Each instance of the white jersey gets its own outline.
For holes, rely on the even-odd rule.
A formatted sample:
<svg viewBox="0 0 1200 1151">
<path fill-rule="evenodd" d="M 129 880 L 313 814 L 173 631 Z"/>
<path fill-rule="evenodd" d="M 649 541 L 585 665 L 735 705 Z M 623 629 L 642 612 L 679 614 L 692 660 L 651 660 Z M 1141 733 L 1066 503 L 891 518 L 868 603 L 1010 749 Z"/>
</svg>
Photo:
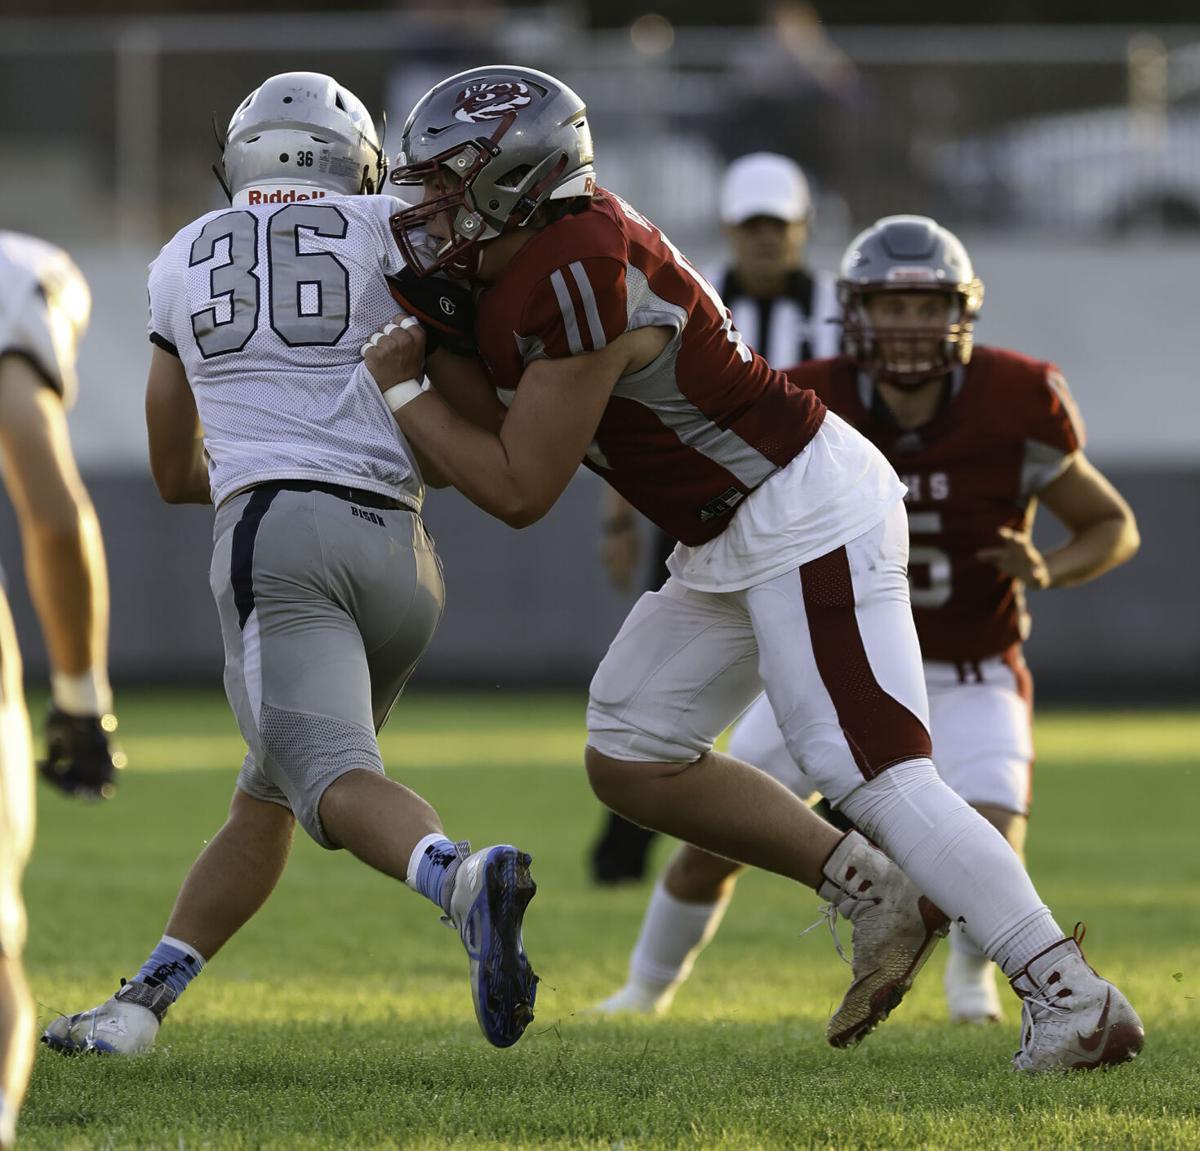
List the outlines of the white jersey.
<svg viewBox="0 0 1200 1151">
<path fill-rule="evenodd" d="M 15 353 L 26 356 L 61 396 L 67 408 L 73 404 L 77 391 L 76 361 L 78 344 L 87 330 L 92 300 L 86 280 L 69 256 L 61 249 L 42 240 L 14 232 L 0 231 L 0 354 Z"/>
<path fill-rule="evenodd" d="M 203 426 L 213 504 L 265 481 L 291 479 L 340 484 L 397 498 L 419 511 L 424 488 L 389 409 L 361 359 L 360 346 L 398 311 L 383 276 L 400 271 L 403 261 L 389 229 L 389 218 L 407 205 L 391 196 L 327 196 L 316 200 L 245 204 L 209 213 L 180 230 L 149 267 L 150 341 L 181 358 Z"/>
</svg>

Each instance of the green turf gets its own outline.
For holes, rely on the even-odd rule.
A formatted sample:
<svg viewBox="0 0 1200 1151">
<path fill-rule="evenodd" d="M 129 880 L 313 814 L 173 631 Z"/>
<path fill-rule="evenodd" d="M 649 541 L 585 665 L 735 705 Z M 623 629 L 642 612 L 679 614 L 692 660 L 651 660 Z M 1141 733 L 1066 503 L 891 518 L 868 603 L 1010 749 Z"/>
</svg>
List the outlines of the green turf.
<svg viewBox="0 0 1200 1151">
<path fill-rule="evenodd" d="M 450 834 L 483 843 L 511 839 L 533 851 L 540 890 L 527 918 L 526 943 L 542 978 L 536 1023 L 516 1049 L 493 1051 L 476 1031 L 459 943 L 424 900 L 348 858 L 300 841 L 273 900 L 210 966 L 168 1018 L 156 1052 L 137 1060 L 67 1059 L 40 1051 L 20 1134 L 25 1148 L 327 1149 L 415 1147 L 778 1148 L 1200 1148 L 1200 970 L 1199 715 L 1048 714 L 1041 719 L 1030 867 L 1064 923 L 1088 920 L 1088 958 L 1123 986 L 1145 1018 L 1149 1036 L 1144 1058 L 1115 1072 L 1030 1080 L 1007 1070 L 1016 1042 L 1015 999 L 1004 1027 L 955 1029 L 944 1024 L 937 957 L 900 1011 L 856 1051 L 835 1052 L 822 1041 L 823 1024 L 848 979 L 825 933 L 799 934 L 816 916 L 816 897 L 769 875 L 744 877 L 724 927 L 665 1020 L 617 1023 L 581 1018 L 578 1012 L 620 984 L 647 888 L 598 891 L 587 886 L 582 855 L 599 819 L 580 766 L 582 699 L 495 695 L 460 697 L 414 695 L 401 704 L 384 739 L 388 768 L 436 804 Z M 131 763 L 115 803 L 88 809 L 42 791 L 38 846 L 25 884 L 32 919 L 28 964 L 42 1016 L 95 1005 L 137 967 L 155 941 L 187 865 L 222 821 L 241 747 L 219 695 L 126 695 L 120 712 Z"/>
</svg>

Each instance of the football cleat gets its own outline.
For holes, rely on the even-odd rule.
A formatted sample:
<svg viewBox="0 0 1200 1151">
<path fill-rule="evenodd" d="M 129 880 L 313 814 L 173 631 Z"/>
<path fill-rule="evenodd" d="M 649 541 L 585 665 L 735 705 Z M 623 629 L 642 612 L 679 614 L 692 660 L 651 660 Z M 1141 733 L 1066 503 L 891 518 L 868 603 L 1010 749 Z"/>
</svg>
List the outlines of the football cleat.
<svg viewBox="0 0 1200 1151">
<path fill-rule="evenodd" d="M 1091 1069 L 1123 1063 L 1137 1056 L 1144 1044 L 1144 1029 L 1140 1019 L 1124 995 L 1114 985 L 1098 976 L 1086 961 L 1080 947 L 1085 932 L 1077 925 L 1075 934 L 1056 943 L 1035 957 L 1009 982 L 1023 1002 L 1021 1045 L 1012 1062 L 1015 1070 L 1032 1073 Z"/>
<path fill-rule="evenodd" d="M 642 989 L 628 982 L 615 993 L 597 1004 L 587 1009 L 584 1013 L 588 1015 L 662 1015 L 668 1011 L 673 1001 L 678 985 L 674 985 L 656 990 Z"/>
<path fill-rule="evenodd" d="M 964 953 L 951 948 L 944 975 L 944 987 L 949 1016 L 953 1022 L 981 1025 L 1001 1020 L 1003 1013 L 996 982 L 994 964 L 987 957 Z"/>
<path fill-rule="evenodd" d="M 538 978 L 530 966 L 523 944 L 522 925 L 525 909 L 537 890 L 530 873 L 531 857 L 509 845 L 497 845 L 475 852 L 463 860 L 455 873 L 447 920 L 458 932 L 470 959 L 470 980 L 476 1016 L 485 1037 L 496 1047 L 507 1047 L 517 1042 L 532 1019 Z"/>
<path fill-rule="evenodd" d="M 898 867 L 857 832 L 850 832 L 839 842 L 822 869 L 827 879 L 818 890 L 835 911 L 852 922 L 852 984 L 826 1027 L 829 1044 L 841 1048 L 857 1044 L 899 1005 L 939 940 L 949 932 L 949 919 L 909 881 Z"/>
<path fill-rule="evenodd" d="M 136 981 L 124 983 L 114 996 L 92 1010 L 68 1016 L 60 1016 L 49 1025 L 41 1037 L 44 1044 L 62 1054 L 103 1053 L 130 1056 L 145 1052 L 152 1047 L 162 1021 L 176 994 L 167 984 L 152 986 Z"/>
<path fill-rule="evenodd" d="M 38 762 L 38 770 L 43 779 L 67 795 L 97 800 L 111 798 L 115 792 L 117 773 L 126 766 L 126 757 L 113 738 L 118 723 L 114 715 L 92 716 L 74 716 L 52 706 L 47 716 L 45 727 L 46 757 Z"/>
</svg>

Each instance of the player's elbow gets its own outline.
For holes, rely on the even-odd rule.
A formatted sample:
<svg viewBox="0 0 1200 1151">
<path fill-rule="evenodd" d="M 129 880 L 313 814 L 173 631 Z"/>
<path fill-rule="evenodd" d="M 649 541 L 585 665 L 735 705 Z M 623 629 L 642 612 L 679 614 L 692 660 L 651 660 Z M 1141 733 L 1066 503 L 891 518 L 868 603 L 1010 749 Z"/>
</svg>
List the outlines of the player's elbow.
<svg viewBox="0 0 1200 1151">
<path fill-rule="evenodd" d="M 539 521 L 545 515 L 546 509 L 518 503 L 507 508 L 499 514 L 499 518 L 509 526 L 515 529 L 523 529 Z"/>
<path fill-rule="evenodd" d="M 1117 549 L 1117 563 L 1126 563 L 1135 556 L 1141 547 L 1141 538 L 1136 519 L 1131 509 L 1125 508 Z"/>
<path fill-rule="evenodd" d="M 161 499 L 168 504 L 180 504 L 189 502 L 190 495 L 187 477 L 173 471 L 155 470 L 153 476 L 156 487 Z"/>
<path fill-rule="evenodd" d="M 513 477 L 494 477 L 491 487 L 477 495 L 474 500 L 481 508 L 510 527 L 516 529 L 525 528 L 541 519 L 552 505 L 553 500 L 546 501 Z"/>
<path fill-rule="evenodd" d="M 542 519 L 553 505 L 554 500 L 522 491 L 514 488 L 506 494 L 502 502 L 503 506 L 496 514 L 509 526 L 515 529 L 520 529 L 528 527 Z"/>
<path fill-rule="evenodd" d="M 1131 509 L 1126 505 L 1092 526 L 1091 530 L 1095 533 L 1096 545 L 1100 553 L 1099 570 L 1106 571 L 1125 564 L 1135 556 L 1141 545 L 1140 535 L 1135 517 Z"/>
</svg>

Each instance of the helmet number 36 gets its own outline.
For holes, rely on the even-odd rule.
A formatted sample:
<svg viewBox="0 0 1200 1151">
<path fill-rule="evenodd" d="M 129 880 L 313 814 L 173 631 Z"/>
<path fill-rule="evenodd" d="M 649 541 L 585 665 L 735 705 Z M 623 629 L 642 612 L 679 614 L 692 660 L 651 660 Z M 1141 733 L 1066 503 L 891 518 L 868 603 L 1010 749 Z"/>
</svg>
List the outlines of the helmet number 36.
<svg viewBox="0 0 1200 1151">
<path fill-rule="evenodd" d="M 347 220 L 334 206 L 296 203 L 285 206 L 266 220 L 269 238 L 266 280 L 270 326 L 289 347 L 337 344 L 349 327 L 349 274 L 345 265 L 330 252 L 302 252 L 301 232 L 339 240 L 347 234 Z M 258 218 L 251 212 L 234 210 L 210 219 L 193 242 L 190 253 L 190 267 L 213 262 L 209 275 L 210 295 L 215 305 L 192 314 L 192 328 L 201 354 L 205 359 L 242 350 L 259 327 L 261 296 L 258 248 Z M 227 249 L 228 259 L 215 263 Z"/>
</svg>

